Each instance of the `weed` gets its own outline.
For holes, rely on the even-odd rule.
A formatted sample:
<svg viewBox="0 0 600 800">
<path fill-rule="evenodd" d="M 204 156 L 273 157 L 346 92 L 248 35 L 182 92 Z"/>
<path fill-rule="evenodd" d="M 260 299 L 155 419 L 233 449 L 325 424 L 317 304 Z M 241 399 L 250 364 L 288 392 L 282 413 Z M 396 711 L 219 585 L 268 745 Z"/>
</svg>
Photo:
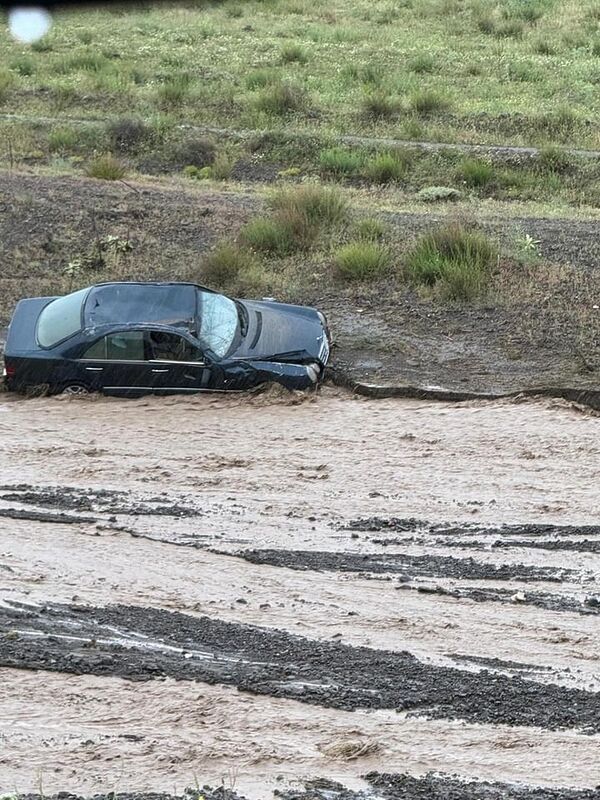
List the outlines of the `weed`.
<svg viewBox="0 0 600 800">
<path fill-rule="evenodd" d="M 157 88 L 157 99 L 161 107 L 165 108 L 169 108 L 181 105 L 188 95 L 191 87 L 192 79 L 189 73 L 184 72 L 172 76 Z"/>
<path fill-rule="evenodd" d="M 454 188 L 441 186 L 428 186 L 430 187 L 425 187 L 418 192 L 416 196 L 419 201 L 430 203 L 439 202 L 458 201 L 461 197 L 461 193 Z"/>
<path fill-rule="evenodd" d="M 85 45 L 90 45 L 93 40 L 94 36 L 92 32 L 88 30 L 77 31 L 77 35 L 80 41 Z"/>
<path fill-rule="evenodd" d="M 545 39 L 538 39 L 534 45 L 534 52 L 540 55 L 551 56 L 555 54 L 556 50 L 553 44 L 549 41 Z M 598 52 L 593 55 L 600 55 L 600 47 Z"/>
<path fill-rule="evenodd" d="M 22 56 L 10 62 L 10 69 L 22 76 L 28 77 L 34 74 L 35 70 L 35 64 L 33 60 L 27 56 Z"/>
<path fill-rule="evenodd" d="M 304 49 L 298 44 L 287 44 L 282 48 L 280 56 L 281 63 L 284 64 L 294 63 L 305 64 L 308 62 L 308 55 Z"/>
<path fill-rule="evenodd" d="M 70 57 L 64 64 L 64 71 L 68 72 L 72 70 L 79 70 L 91 72 L 101 72 L 111 65 L 106 58 L 99 53 L 93 52 L 84 52 Z"/>
<path fill-rule="evenodd" d="M 12 74 L 8 70 L 0 69 L 0 103 L 4 102 L 7 98 L 8 94 L 14 83 L 14 79 Z"/>
<path fill-rule="evenodd" d="M 435 60 L 429 53 L 421 53 L 410 60 L 408 66 L 410 71 L 418 74 L 429 73 L 433 73 L 435 70 Z"/>
<path fill-rule="evenodd" d="M 336 273 L 342 278 L 348 281 L 358 281 L 377 279 L 389 268 L 391 261 L 391 256 L 388 249 L 374 241 L 362 240 L 347 244 L 338 249 L 334 257 L 334 265 Z"/>
<path fill-rule="evenodd" d="M 73 128 L 61 127 L 51 131 L 48 137 L 48 148 L 50 152 L 65 152 L 73 149 L 77 143 L 78 139 L 77 133 Z"/>
<path fill-rule="evenodd" d="M 86 171 L 88 177 L 111 181 L 123 179 L 127 173 L 126 166 L 111 154 L 105 154 L 94 159 L 89 165 Z"/>
<path fill-rule="evenodd" d="M 291 229 L 285 222 L 278 218 L 261 217 L 251 221 L 245 225 L 241 232 L 241 239 L 243 243 L 255 250 L 285 256 L 297 249 L 299 249 Z"/>
<path fill-rule="evenodd" d="M 447 299 L 462 300 L 472 299 L 484 289 L 490 269 L 493 264 L 497 254 L 496 248 L 486 235 L 456 222 L 424 235 L 407 257 L 406 264 L 407 274 L 414 283 L 437 288 Z"/>
<path fill-rule="evenodd" d="M 494 32 L 496 36 L 506 38 L 521 38 L 524 32 L 524 26 L 522 22 L 518 20 L 506 20 L 506 21 L 499 23 L 495 28 Z"/>
<path fill-rule="evenodd" d="M 339 147 L 334 147 L 322 151 L 319 155 L 319 162 L 320 170 L 323 175 L 338 177 L 345 177 L 355 175 L 360 171 L 364 160 L 363 155 L 355 151 L 349 150 Z"/>
<path fill-rule="evenodd" d="M 508 72 L 509 80 L 517 82 L 533 82 L 540 81 L 542 77 L 541 73 L 528 63 L 519 62 L 509 64 Z"/>
<path fill-rule="evenodd" d="M 263 88 L 277 82 L 278 78 L 273 70 L 263 69 L 258 69 L 248 75 L 245 82 L 247 88 L 252 91 L 261 88 Z"/>
<path fill-rule="evenodd" d="M 306 106 L 307 102 L 305 90 L 295 84 L 283 82 L 277 82 L 264 89 L 256 101 L 256 108 L 268 114 L 282 116 L 292 112 L 297 112 L 303 110 Z"/>
<path fill-rule="evenodd" d="M 405 174 L 408 162 L 397 152 L 392 151 L 377 154 L 370 159 L 366 165 L 366 174 L 369 179 L 374 182 L 383 184 L 398 180 Z"/>
<path fill-rule="evenodd" d="M 49 52 L 53 50 L 53 46 L 51 41 L 45 37 L 31 43 L 30 47 L 33 52 L 40 53 Z"/>
<path fill-rule="evenodd" d="M 569 155 L 564 150 L 559 147 L 550 145 L 540 149 L 536 162 L 539 169 L 545 172 L 552 172 L 561 174 L 569 172 L 573 167 L 573 162 Z"/>
<path fill-rule="evenodd" d="M 239 273 L 252 269 L 256 264 L 255 258 L 251 252 L 232 243 L 222 242 L 201 261 L 201 276 L 208 281 L 221 286 L 230 284 L 238 277 Z"/>
<path fill-rule="evenodd" d="M 465 158 L 461 163 L 457 169 L 456 174 L 457 179 L 463 182 L 468 186 L 472 188 L 477 188 L 486 186 L 491 182 L 494 176 L 494 168 L 488 163 L 479 159 L 473 158 Z"/>
<path fill-rule="evenodd" d="M 372 120 L 378 120 L 389 119 L 395 116 L 398 110 L 398 102 L 384 91 L 374 91 L 365 95 L 361 104 L 361 114 L 366 118 Z"/>
<path fill-rule="evenodd" d="M 387 231 L 387 226 L 381 221 L 375 218 L 372 217 L 359 220 L 353 227 L 353 232 L 356 238 L 360 240 L 375 241 L 380 241 L 384 238 Z"/>
<path fill-rule="evenodd" d="M 307 184 L 302 186 L 285 188 L 274 193 L 271 199 L 271 205 L 274 210 L 280 212 L 285 211 L 298 212 L 307 218 L 311 225 L 333 225 L 338 224 L 344 220 L 347 214 L 348 206 L 347 202 L 341 193 L 334 188 L 329 188 L 316 184 Z"/>
<path fill-rule="evenodd" d="M 410 103 L 412 110 L 421 116 L 429 116 L 438 113 L 442 113 L 449 110 L 451 104 L 448 98 L 433 90 L 430 89 L 418 90 L 411 98 Z"/>
<path fill-rule="evenodd" d="M 190 165 L 198 168 L 202 168 L 213 164 L 216 156 L 216 148 L 214 142 L 205 137 L 188 137 L 188 138 L 173 145 L 171 160 L 173 165 L 188 166 Z"/>
<path fill-rule="evenodd" d="M 210 169 L 212 174 L 211 177 L 216 180 L 221 181 L 229 180 L 233 169 L 234 163 L 230 157 L 223 153 L 220 153 L 215 159 Z"/>
<path fill-rule="evenodd" d="M 124 118 L 118 118 L 109 122 L 106 127 L 107 135 L 113 149 L 119 152 L 132 152 L 139 148 L 151 135 L 151 129 L 140 119 L 126 117 Z"/>
</svg>

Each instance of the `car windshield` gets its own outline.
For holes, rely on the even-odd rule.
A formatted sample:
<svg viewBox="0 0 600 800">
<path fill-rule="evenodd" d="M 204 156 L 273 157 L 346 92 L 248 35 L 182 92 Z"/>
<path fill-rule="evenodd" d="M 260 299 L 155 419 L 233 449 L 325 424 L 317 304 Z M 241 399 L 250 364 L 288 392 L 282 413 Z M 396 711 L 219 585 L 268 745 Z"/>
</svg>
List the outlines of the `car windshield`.
<svg viewBox="0 0 600 800">
<path fill-rule="evenodd" d="M 194 330 L 196 325 L 196 288 L 189 284 L 177 284 L 129 283 L 125 282 L 96 286 L 91 292 L 85 307 L 85 326 L 99 326 L 109 324 L 144 323 L 156 323 Z"/>
<path fill-rule="evenodd" d="M 200 340 L 218 356 L 223 357 L 231 347 L 238 327 L 238 313 L 236 305 L 231 299 L 219 294 L 207 292 L 200 292 L 200 319 L 201 323 L 200 332 Z"/>
<path fill-rule="evenodd" d="M 82 306 L 89 290 L 85 289 L 54 300 L 44 307 L 38 319 L 37 334 L 38 343 L 43 347 L 51 347 L 76 333 L 82 329 Z"/>
</svg>

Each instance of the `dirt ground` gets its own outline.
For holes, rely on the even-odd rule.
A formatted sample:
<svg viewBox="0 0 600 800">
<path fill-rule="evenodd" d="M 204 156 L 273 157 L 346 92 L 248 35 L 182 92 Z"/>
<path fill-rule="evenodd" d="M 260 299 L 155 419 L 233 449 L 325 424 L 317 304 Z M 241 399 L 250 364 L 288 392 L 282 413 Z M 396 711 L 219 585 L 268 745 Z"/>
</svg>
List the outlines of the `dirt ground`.
<svg viewBox="0 0 600 800">
<path fill-rule="evenodd" d="M 207 784 L 205 800 L 238 796 L 258 800 L 278 795 L 288 800 L 463 799 L 597 800 L 599 795 L 600 695 L 598 617 L 600 613 L 599 418 L 594 412 L 554 399 L 441 404 L 407 399 L 370 400 L 328 387 L 314 397 L 271 392 L 256 396 L 143 399 L 0 398 L 0 792 L 92 794 L 165 792 L 172 796 Z"/>
<path fill-rule="evenodd" d="M 545 264 L 576 270 L 564 279 L 536 277 L 527 290 L 516 288 L 517 299 L 508 303 L 491 300 L 464 306 L 431 302 L 393 280 L 355 287 L 337 285 L 323 263 L 313 263 L 307 254 L 306 279 L 282 299 L 316 305 L 327 313 L 334 336 L 333 365 L 349 378 L 369 383 L 430 388 L 440 387 L 460 392 L 517 392 L 524 389 L 547 388 L 558 394 L 565 389 L 597 391 L 600 362 L 600 321 L 595 273 L 599 252 L 596 221 L 526 217 L 500 218 L 497 213 L 482 221 L 491 234 L 508 244 L 517 235 L 529 235 L 538 245 Z M 116 183 L 69 177 L 31 175 L 16 173 L 3 173 L 0 188 L 0 342 L 15 303 L 20 297 L 68 292 L 71 284 L 63 272 L 69 261 L 88 252 L 91 240 L 116 235 L 132 243 L 133 251 L 112 273 L 91 271 L 77 277 L 78 286 L 109 279 L 176 279 L 202 281 L 202 256 L 218 241 L 233 234 L 264 206 L 261 194 L 250 188 L 225 191 L 187 185 L 181 181 Z M 434 212 L 379 212 L 401 248 L 443 217 Z"/>
</svg>

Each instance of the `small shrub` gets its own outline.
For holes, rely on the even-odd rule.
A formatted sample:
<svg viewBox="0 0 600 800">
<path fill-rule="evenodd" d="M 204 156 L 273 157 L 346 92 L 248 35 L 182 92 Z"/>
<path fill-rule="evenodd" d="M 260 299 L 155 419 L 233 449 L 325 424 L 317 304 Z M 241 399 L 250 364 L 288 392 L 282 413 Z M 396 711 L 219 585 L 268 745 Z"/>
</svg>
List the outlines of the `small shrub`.
<svg viewBox="0 0 600 800">
<path fill-rule="evenodd" d="M 492 180 L 494 176 L 494 169 L 490 164 L 479 159 L 473 158 L 464 158 L 456 172 L 456 177 L 468 186 L 472 188 L 478 188 L 488 185 Z"/>
<path fill-rule="evenodd" d="M 170 108 L 181 104 L 186 98 L 190 90 L 192 79 L 188 73 L 181 73 L 171 77 L 158 87 L 157 92 L 157 99 L 160 105 L 165 108 Z"/>
<path fill-rule="evenodd" d="M 416 92 L 411 98 L 410 103 L 411 109 L 421 116 L 429 116 L 435 113 L 442 113 L 450 109 L 450 103 L 448 99 L 434 90 L 426 89 Z"/>
<path fill-rule="evenodd" d="M 271 199 L 271 206 L 276 211 L 298 212 L 307 219 L 311 225 L 333 225 L 338 224 L 344 220 L 347 214 L 348 204 L 342 194 L 334 188 L 325 187 L 318 184 L 307 184 L 302 186 L 285 188 L 274 193 Z"/>
<path fill-rule="evenodd" d="M 499 23 L 495 28 L 495 35 L 502 38 L 521 38 L 524 31 L 524 27 L 523 23 L 517 20 L 509 20 Z"/>
<path fill-rule="evenodd" d="M 541 74 L 531 64 L 525 63 L 513 63 L 509 64 L 508 72 L 509 80 L 517 82 L 536 82 L 541 80 Z"/>
<path fill-rule="evenodd" d="M 383 184 L 398 180 L 405 174 L 407 167 L 407 162 L 395 152 L 384 152 L 374 156 L 366 163 L 366 174 L 369 179 L 374 182 Z"/>
<path fill-rule="evenodd" d="M 361 105 L 361 112 L 364 117 L 371 120 L 376 120 L 389 119 L 395 116 L 398 110 L 398 102 L 383 91 L 374 91 L 364 96 Z"/>
<path fill-rule="evenodd" d="M 89 165 L 86 171 L 88 177 L 111 181 L 123 179 L 127 173 L 126 166 L 111 154 L 105 154 L 94 159 Z"/>
<path fill-rule="evenodd" d="M 33 60 L 26 56 L 21 56 L 10 63 L 10 69 L 22 76 L 27 77 L 31 76 L 35 71 L 35 64 Z"/>
<path fill-rule="evenodd" d="M 569 172 L 574 166 L 572 161 L 568 154 L 560 148 L 555 146 L 547 146 L 540 149 L 537 159 L 537 165 L 541 170 L 546 172 L 563 173 Z"/>
<path fill-rule="evenodd" d="M 387 228 L 385 224 L 376 218 L 365 218 L 358 221 L 353 227 L 353 232 L 356 238 L 360 240 L 373 241 L 380 241 L 384 238 L 387 231 Z"/>
<path fill-rule="evenodd" d="M 204 258 L 201 264 L 201 275 L 207 282 L 219 285 L 226 285 L 235 281 L 240 273 L 250 270 L 256 266 L 256 261 L 251 252 L 231 243 L 221 243 L 210 253 Z"/>
<path fill-rule="evenodd" d="M 77 132 L 72 128 L 63 127 L 61 128 L 57 128 L 51 131 L 48 137 L 48 148 L 50 152 L 63 152 L 71 150 L 76 146 L 78 139 Z"/>
<path fill-rule="evenodd" d="M 345 177 L 357 174 L 361 168 L 364 160 L 362 154 L 355 151 L 349 150 L 339 147 L 323 150 L 319 155 L 319 165 L 321 174 L 338 177 Z"/>
<path fill-rule="evenodd" d="M 53 50 L 53 46 L 51 41 L 44 36 L 43 38 L 38 40 L 31 43 L 30 47 L 33 52 L 40 53 L 49 52 Z"/>
<path fill-rule="evenodd" d="M 107 135 L 113 149 L 120 152 L 132 152 L 139 148 L 151 135 L 151 130 L 142 120 L 133 118 L 126 117 L 116 119 L 109 122 L 106 127 Z"/>
<path fill-rule="evenodd" d="M 107 59 L 99 53 L 93 52 L 84 52 L 70 57 L 65 63 L 65 73 L 74 70 L 79 70 L 91 72 L 101 72 L 109 66 Z"/>
<path fill-rule="evenodd" d="M 485 234 L 458 224 L 451 224 L 424 235 L 407 257 L 406 268 L 409 278 L 417 284 L 438 288 L 442 295 L 450 299 L 461 300 L 473 299 L 484 288 L 490 270 L 497 255 L 496 248 Z"/>
<path fill-rule="evenodd" d="M 215 159 L 211 167 L 212 176 L 215 180 L 222 181 L 228 180 L 230 177 L 233 169 L 234 163 L 230 157 L 225 154 L 221 153 Z"/>
<path fill-rule="evenodd" d="M 5 101 L 9 92 L 12 87 L 14 83 L 14 79 L 12 74 L 7 70 L 0 69 L 0 103 Z"/>
<path fill-rule="evenodd" d="M 461 197 L 461 193 L 454 188 L 441 186 L 430 186 L 422 188 L 416 195 L 417 199 L 423 202 L 432 203 L 439 202 L 458 201 Z"/>
<path fill-rule="evenodd" d="M 540 39 L 535 42 L 534 47 L 534 52 L 540 55 L 550 56 L 556 54 L 556 49 L 552 43 L 545 39 Z M 594 55 L 600 55 L 600 51 L 599 53 Z"/>
<path fill-rule="evenodd" d="M 255 250 L 285 256 L 297 249 L 297 245 L 291 230 L 281 219 L 263 217 L 251 221 L 245 225 L 241 232 L 241 238 L 244 243 Z"/>
<path fill-rule="evenodd" d="M 356 281 L 374 279 L 381 276 L 390 266 L 391 258 L 389 250 L 376 242 L 364 241 L 352 242 L 339 248 L 334 257 L 335 270 L 340 277 L 348 281 Z"/>
<path fill-rule="evenodd" d="M 295 63 L 306 64 L 308 60 L 308 56 L 305 50 L 299 44 L 287 44 L 282 48 L 280 58 L 282 64 Z"/>
<path fill-rule="evenodd" d="M 215 160 L 216 154 L 216 148 L 214 142 L 205 137 L 190 137 L 172 146 L 173 147 L 171 160 L 174 166 L 194 166 L 198 168 L 212 165 Z"/>
<path fill-rule="evenodd" d="M 410 71 L 418 74 L 431 73 L 435 72 L 435 60 L 429 53 L 423 53 L 416 56 L 410 60 L 408 66 Z"/>
<path fill-rule="evenodd" d="M 261 93 L 257 99 L 256 104 L 257 109 L 271 115 L 275 115 L 282 116 L 292 112 L 297 112 L 303 110 L 306 106 L 306 93 L 301 87 L 290 83 L 282 82 L 272 84 Z"/>
<path fill-rule="evenodd" d="M 262 69 L 258 69 L 248 75 L 246 79 L 246 87 L 250 90 L 254 90 L 268 86 L 278 81 L 276 74 L 273 70 Z"/>
</svg>

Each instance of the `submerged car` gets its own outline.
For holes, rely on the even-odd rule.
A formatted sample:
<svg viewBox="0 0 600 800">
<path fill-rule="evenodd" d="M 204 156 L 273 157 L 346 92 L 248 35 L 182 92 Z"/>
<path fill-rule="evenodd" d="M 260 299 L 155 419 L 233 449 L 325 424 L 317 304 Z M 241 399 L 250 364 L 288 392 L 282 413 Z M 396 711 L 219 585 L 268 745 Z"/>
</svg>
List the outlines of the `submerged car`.
<svg viewBox="0 0 600 800">
<path fill-rule="evenodd" d="M 22 299 L 17 305 L 10 323 L 4 357 L 7 389 L 24 392 L 43 385 L 49 393 L 87 394 L 94 391 L 114 395 L 164 394 L 248 389 L 267 382 L 277 382 L 290 389 L 313 388 L 321 379 L 331 350 L 325 316 L 314 308 L 284 304 L 269 300 L 235 300 L 194 283 L 168 282 L 114 282 L 98 284 L 65 296 Z"/>
</svg>

